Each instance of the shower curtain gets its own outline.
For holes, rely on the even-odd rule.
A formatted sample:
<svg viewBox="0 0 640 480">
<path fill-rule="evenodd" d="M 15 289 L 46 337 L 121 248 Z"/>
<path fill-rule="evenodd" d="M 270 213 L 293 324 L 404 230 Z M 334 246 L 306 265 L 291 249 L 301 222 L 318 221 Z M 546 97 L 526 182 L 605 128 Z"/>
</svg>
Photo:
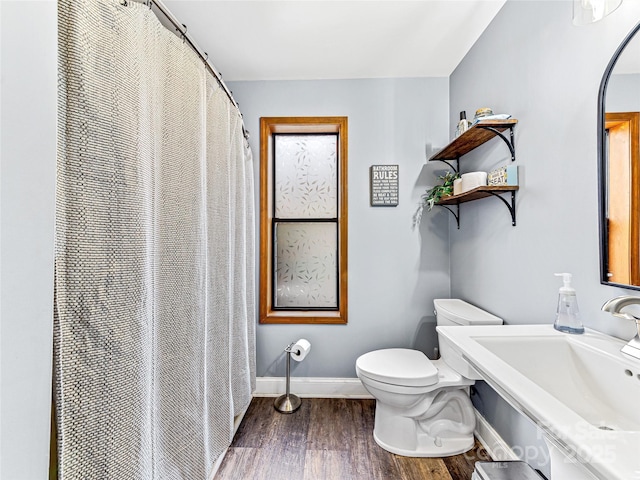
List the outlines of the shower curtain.
<svg viewBox="0 0 640 480">
<path fill-rule="evenodd" d="M 58 435 L 59 479 L 205 479 L 231 440 L 234 417 L 248 406 L 255 383 L 254 212 L 251 153 L 244 137 L 241 115 L 189 44 L 163 27 L 146 5 L 118 0 L 59 0 L 59 139 L 56 209 L 56 251 L 54 341 L 54 396 Z"/>
</svg>

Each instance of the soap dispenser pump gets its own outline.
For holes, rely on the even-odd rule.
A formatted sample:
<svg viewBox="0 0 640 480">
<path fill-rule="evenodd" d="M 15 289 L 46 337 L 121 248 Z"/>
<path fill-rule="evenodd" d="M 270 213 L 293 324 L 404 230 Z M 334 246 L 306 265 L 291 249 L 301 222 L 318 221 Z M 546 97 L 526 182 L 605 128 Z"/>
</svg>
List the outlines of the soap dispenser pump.
<svg viewBox="0 0 640 480">
<path fill-rule="evenodd" d="M 559 290 L 557 312 L 554 324 L 554 328 L 559 331 L 572 334 L 580 334 L 584 333 L 584 327 L 581 321 L 575 289 L 571 285 L 572 274 L 568 273 L 557 273 L 554 275 L 563 277 L 564 284 Z"/>
</svg>

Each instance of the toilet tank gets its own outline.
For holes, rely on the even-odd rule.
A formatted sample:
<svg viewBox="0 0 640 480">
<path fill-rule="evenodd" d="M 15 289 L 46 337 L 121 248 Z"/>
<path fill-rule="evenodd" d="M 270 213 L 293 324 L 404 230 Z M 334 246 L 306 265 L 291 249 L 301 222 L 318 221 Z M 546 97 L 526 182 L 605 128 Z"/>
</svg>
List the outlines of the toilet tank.
<svg viewBox="0 0 640 480">
<path fill-rule="evenodd" d="M 435 299 L 434 303 L 436 318 L 436 324 L 439 326 L 464 325 L 499 325 L 503 323 L 502 319 L 460 299 Z"/>
<path fill-rule="evenodd" d="M 435 299 L 434 303 L 436 318 L 436 322 L 438 326 L 458 326 L 501 325 L 503 320 L 477 307 L 459 299 Z M 438 335 L 439 343 L 439 350 L 443 360 L 453 369 L 467 379 L 477 380 L 481 380 L 482 376 L 470 365 L 463 358 L 457 348 L 451 345 L 445 338 Z"/>
</svg>

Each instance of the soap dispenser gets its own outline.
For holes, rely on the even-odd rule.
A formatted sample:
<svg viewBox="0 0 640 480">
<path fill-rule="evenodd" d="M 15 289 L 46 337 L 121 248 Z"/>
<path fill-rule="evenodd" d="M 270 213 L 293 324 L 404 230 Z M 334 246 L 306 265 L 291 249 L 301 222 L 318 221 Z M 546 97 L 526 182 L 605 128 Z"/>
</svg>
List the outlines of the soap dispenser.
<svg viewBox="0 0 640 480">
<path fill-rule="evenodd" d="M 559 290 L 557 310 L 556 318 L 554 324 L 554 328 L 559 331 L 572 334 L 580 334 L 584 333 L 584 328 L 580 318 L 575 289 L 571 287 L 572 274 L 568 273 L 557 273 L 554 275 L 563 277 L 564 284 Z"/>
</svg>

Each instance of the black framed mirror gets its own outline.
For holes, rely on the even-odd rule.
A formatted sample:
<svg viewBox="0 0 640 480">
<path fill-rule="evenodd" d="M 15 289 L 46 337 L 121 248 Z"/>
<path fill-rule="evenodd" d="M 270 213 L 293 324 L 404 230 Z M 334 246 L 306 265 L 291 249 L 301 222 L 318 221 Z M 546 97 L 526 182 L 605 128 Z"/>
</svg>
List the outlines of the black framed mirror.
<svg viewBox="0 0 640 480">
<path fill-rule="evenodd" d="M 598 159 L 599 193 L 600 256 L 600 279 L 603 284 L 636 290 L 640 290 L 640 33 L 639 22 L 626 37 L 613 55 L 604 73 L 600 86 L 598 98 Z"/>
</svg>

